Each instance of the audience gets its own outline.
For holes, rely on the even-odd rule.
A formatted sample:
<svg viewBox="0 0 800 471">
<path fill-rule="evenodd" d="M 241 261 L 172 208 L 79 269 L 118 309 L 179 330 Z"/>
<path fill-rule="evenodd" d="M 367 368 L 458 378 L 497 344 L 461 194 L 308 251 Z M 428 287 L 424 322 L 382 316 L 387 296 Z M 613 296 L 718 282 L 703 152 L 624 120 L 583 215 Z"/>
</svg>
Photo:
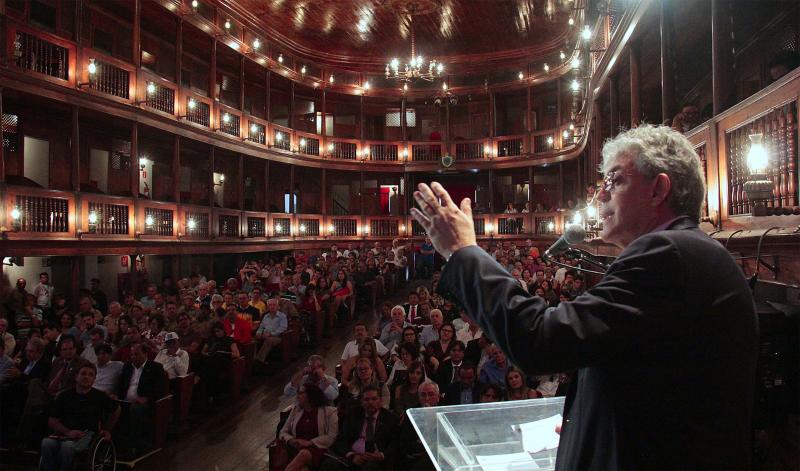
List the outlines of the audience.
<svg viewBox="0 0 800 471">
<path fill-rule="evenodd" d="M 312 467 L 316 469 L 320 466 L 327 450 L 333 445 L 338 433 L 338 415 L 335 407 L 329 406 L 323 391 L 316 385 L 309 383 L 303 383 L 298 389 L 296 402 L 279 434 L 280 439 L 285 442 L 288 447 L 291 460 L 285 469 L 287 471 L 298 471 Z"/>
</svg>

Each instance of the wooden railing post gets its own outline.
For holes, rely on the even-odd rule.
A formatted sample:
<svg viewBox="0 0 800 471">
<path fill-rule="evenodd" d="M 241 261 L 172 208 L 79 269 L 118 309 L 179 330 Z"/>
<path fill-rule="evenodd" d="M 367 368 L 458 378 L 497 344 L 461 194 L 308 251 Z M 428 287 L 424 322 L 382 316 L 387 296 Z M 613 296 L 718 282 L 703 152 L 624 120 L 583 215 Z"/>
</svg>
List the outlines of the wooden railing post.
<svg viewBox="0 0 800 471">
<path fill-rule="evenodd" d="M 639 125 L 641 117 L 640 75 L 640 51 L 637 43 L 633 42 L 629 48 L 630 94 L 630 127 L 633 128 Z"/>
<path fill-rule="evenodd" d="M 731 27 L 730 11 L 727 3 L 723 4 L 720 0 L 712 0 L 711 8 L 712 34 L 712 75 L 713 113 L 716 115 L 727 109 L 734 91 L 733 84 L 734 73 L 733 66 L 734 59 L 732 54 Z"/>
<path fill-rule="evenodd" d="M 674 39 L 673 36 L 672 13 L 669 8 L 670 0 L 660 0 L 660 50 L 661 80 L 662 122 L 673 118 L 675 113 L 675 88 L 673 64 L 672 60 Z"/>
</svg>

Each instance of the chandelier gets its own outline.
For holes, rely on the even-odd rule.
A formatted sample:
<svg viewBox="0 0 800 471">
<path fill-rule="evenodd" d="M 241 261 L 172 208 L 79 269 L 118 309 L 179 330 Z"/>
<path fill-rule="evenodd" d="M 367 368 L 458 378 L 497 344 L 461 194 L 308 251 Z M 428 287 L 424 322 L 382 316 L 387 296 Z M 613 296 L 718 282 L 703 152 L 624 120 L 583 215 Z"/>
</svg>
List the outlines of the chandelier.
<svg viewBox="0 0 800 471">
<path fill-rule="evenodd" d="M 417 55 L 414 30 L 413 19 L 416 7 L 412 2 L 408 9 L 411 37 L 411 54 L 408 63 L 402 63 L 396 58 L 392 58 L 385 68 L 385 75 L 387 79 L 393 79 L 404 82 L 413 82 L 420 79 L 432 82 L 444 72 L 444 64 L 433 59 L 425 67 L 425 62 L 422 55 Z"/>
</svg>

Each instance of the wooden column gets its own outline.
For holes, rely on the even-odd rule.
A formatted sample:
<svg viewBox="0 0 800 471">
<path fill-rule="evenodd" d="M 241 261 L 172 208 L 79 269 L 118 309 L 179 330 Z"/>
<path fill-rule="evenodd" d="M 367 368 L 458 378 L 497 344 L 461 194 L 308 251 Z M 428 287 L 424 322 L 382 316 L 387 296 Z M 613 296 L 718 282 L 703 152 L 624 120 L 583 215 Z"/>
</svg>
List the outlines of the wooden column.
<svg viewBox="0 0 800 471">
<path fill-rule="evenodd" d="M 296 213 L 296 210 L 294 202 L 295 190 L 295 165 L 290 165 L 290 169 L 289 190 L 289 212 L 293 214 Z"/>
<path fill-rule="evenodd" d="M 79 131 L 79 106 L 72 106 L 71 127 L 70 149 L 71 171 L 71 187 L 73 191 L 79 192 L 81 183 L 80 178 L 80 154 Z"/>
<path fill-rule="evenodd" d="M 180 193 L 181 181 L 180 162 L 181 142 L 180 135 L 174 135 L 173 154 L 172 164 L 173 186 L 173 199 L 176 203 L 180 203 Z"/>
<path fill-rule="evenodd" d="M 246 61 L 244 54 L 240 58 L 240 74 L 239 79 L 240 83 L 239 97 L 239 108 L 244 114 L 245 110 L 245 59 Z"/>
<path fill-rule="evenodd" d="M 731 26 L 729 5 L 719 0 L 712 0 L 711 8 L 712 14 L 712 80 L 713 102 L 713 113 L 716 115 L 727 109 L 734 97 L 734 70 L 733 66 L 734 60 L 732 53 Z"/>
<path fill-rule="evenodd" d="M 562 122 L 562 79 L 560 78 L 556 80 L 557 88 L 557 118 L 556 129 L 558 129 Z"/>
<path fill-rule="evenodd" d="M 323 216 L 327 216 L 328 212 L 327 185 L 327 169 L 323 167 L 322 169 L 321 184 L 321 209 Z M 321 233 L 325 232 L 321 229 Z"/>
<path fill-rule="evenodd" d="M 675 112 L 675 89 L 674 74 L 672 58 L 673 51 L 672 50 L 674 43 L 672 21 L 672 13 L 669 8 L 669 0 L 661 0 L 660 5 L 660 51 L 662 103 L 662 121 L 674 118 Z"/>
<path fill-rule="evenodd" d="M 446 148 L 449 152 L 451 144 L 450 116 L 450 103 L 449 99 L 446 99 L 445 104 L 445 124 L 443 128 L 444 130 L 444 140 Z"/>
<path fill-rule="evenodd" d="M 266 103 L 265 104 L 265 114 L 266 120 L 271 122 L 271 115 L 270 117 L 271 109 L 271 104 L 270 106 L 271 98 L 271 71 L 267 70 L 266 76 L 265 87 L 266 87 L 265 96 Z M 271 138 L 267 134 L 266 140 L 269 144 Z M 265 129 L 265 133 L 269 133 L 267 129 Z"/>
<path fill-rule="evenodd" d="M 491 138 L 495 137 L 496 129 L 496 117 L 495 100 L 495 96 L 494 92 L 490 92 L 489 95 L 489 137 Z"/>
<path fill-rule="evenodd" d="M 134 66 L 138 69 L 141 65 L 141 0 L 134 0 L 134 13 L 132 37 L 133 61 Z M 80 29 L 81 22 L 76 23 L 76 28 Z M 177 83 L 180 87 L 180 82 Z"/>
<path fill-rule="evenodd" d="M 359 110 L 359 136 L 360 140 L 364 140 L 365 138 L 364 111 L 365 109 L 365 97 L 362 95 L 360 98 L 359 105 L 360 109 Z M 334 119 L 335 122 L 335 116 Z"/>
<path fill-rule="evenodd" d="M 173 283 L 177 282 L 180 278 L 181 264 L 180 255 L 175 254 L 171 256 L 171 276 L 173 280 Z"/>
<path fill-rule="evenodd" d="M 534 206 L 533 202 L 534 170 L 534 166 L 528 166 L 528 180 L 529 184 L 528 193 L 528 201 L 530 204 L 530 212 L 533 212 Z"/>
<path fill-rule="evenodd" d="M 594 151 L 592 158 L 592 163 L 600 163 L 600 158 L 599 154 L 603 140 L 603 127 L 604 125 L 602 115 L 602 108 L 598 97 L 593 102 L 593 115 L 595 120 L 594 133 Z"/>
<path fill-rule="evenodd" d="M 266 212 L 270 212 L 270 203 L 271 201 L 270 196 L 272 189 L 270 185 L 270 160 L 266 160 L 264 168 L 264 192 L 265 190 L 264 199 L 264 209 Z"/>
<path fill-rule="evenodd" d="M 609 95 L 610 113 L 609 111 L 610 119 L 610 133 L 609 137 L 613 138 L 616 134 L 619 124 L 618 114 L 619 106 L 618 97 L 617 78 L 616 74 L 609 77 Z"/>
<path fill-rule="evenodd" d="M 75 25 L 74 28 L 73 38 L 76 44 L 80 46 L 82 38 L 82 16 L 83 0 L 76 0 L 73 15 L 74 15 L 73 24 Z M 5 30 L 3 32 L 5 35 Z M 5 46 L 5 41 L 3 43 Z"/>
<path fill-rule="evenodd" d="M 289 126 L 287 127 L 294 129 L 294 112 L 295 90 L 295 82 L 290 80 L 290 97 L 288 111 L 289 116 L 288 117 L 288 122 Z"/>
<path fill-rule="evenodd" d="M 403 177 L 405 188 L 405 192 L 403 200 L 403 208 L 401 208 L 401 215 L 408 216 L 411 206 L 411 200 L 412 196 L 415 189 L 412 184 L 409 172 L 404 172 Z M 410 225 L 407 229 L 406 234 L 411 234 L 411 229 Z"/>
<path fill-rule="evenodd" d="M 526 96 L 527 100 L 526 109 L 526 131 L 529 135 L 533 130 L 532 115 L 532 86 L 526 87 Z M 527 137 L 530 138 L 530 136 Z"/>
<path fill-rule="evenodd" d="M 215 147 L 211 145 L 209 156 L 209 166 L 210 170 L 209 175 L 208 190 L 209 206 L 213 208 L 215 205 L 215 190 L 214 180 L 215 162 Z M 208 228 L 211 229 L 211 227 Z"/>
<path fill-rule="evenodd" d="M 5 155 L 4 146 L 0 145 L 0 190 L 5 182 Z M 0 118 L 3 114 L 3 104 L 4 100 L 3 95 L 3 90 L 4 89 L 0 88 Z M 0 143 L 4 142 L 3 141 L 3 133 L 2 126 L 0 126 Z M 6 211 L 2 210 L 1 211 L 4 215 Z M 0 220 L 0 224 L 3 222 Z M 0 268 L 2 265 L 0 262 Z"/>
<path fill-rule="evenodd" d="M 494 172 L 491 168 L 489 171 L 489 203 L 488 212 L 493 213 L 495 205 L 494 204 Z"/>
<path fill-rule="evenodd" d="M 406 124 L 406 98 L 404 95 L 401 101 L 400 121 L 401 123 L 401 141 L 407 141 Z"/>
<path fill-rule="evenodd" d="M 183 19 L 179 17 L 177 26 L 176 45 L 176 70 L 175 77 L 176 83 L 180 88 L 182 85 L 182 65 L 183 43 L 182 39 L 183 29 Z"/>
<path fill-rule="evenodd" d="M 327 145 L 326 124 L 327 94 L 325 89 L 321 89 L 321 123 L 320 132 L 321 136 L 320 145 L 320 155 L 325 156 L 327 152 Z"/>
<path fill-rule="evenodd" d="M 139 131 L 138 122 L 132 122 L 131 137 L 130 169 L 130 192 L 132 197 L 138 198 L 139 194 L 139 171 L 138 140 Z"/>
<path fill-rule="evenodd" d="M 238 173 L 237 178 L 238 182 L 237 187 L 237 201 L 239 210 L 244 210 L 244 155 L 240 153 L 238 156 Z"/>
<path fill-rule="evenodd" d="M 209 69 L 209 95 L 214 103 L 218 98 L 216 90 L 216 80 L 217 58 L 217 39 L 212 39 L 211 53 Z M 212 105 L 212 124 L 216 125 L 213 115 L 213 102 Z"/>
<path fill-rule="evenodd" d="M 640 70 L 640 50 L 638 44 L 632 43 L 629 49 L 629 57 L 630 61 L 629 65 L 630 73 L 630 109 L 631 113 L 630 120 L 630 124 L 631 128 L 638 126 L 641 119 L 641 103 L 640 80 L 641 75 Z"/>
<path fill-rule="evenodd" d="M 564 176 L 563 167 L 564 163 L 560 162 L 558 166 L 558 184 L 557 191 L 558 199 L 558 207 L 564 209 L 564 196 L 563 192 L 564 188 Z"/>
<path fill-rule="evenodd" d="M 360 204 L 360 214 L 363 223 L 363 219 L 365 212 L 365 206 L 364 183 L 364 171 L 361 171 L 360 174 L 359 188 Z"/>
<path fill-rule="evenodd" d="M 128 254 L 129 260 L 129 266 L 128 264 L 129 271 L 130 293 L 132 293 L 137 300 L 139 299 L 137 295 L 138 291 L 138 285 L 136 265 L 136 254 Z"/>
</svg>

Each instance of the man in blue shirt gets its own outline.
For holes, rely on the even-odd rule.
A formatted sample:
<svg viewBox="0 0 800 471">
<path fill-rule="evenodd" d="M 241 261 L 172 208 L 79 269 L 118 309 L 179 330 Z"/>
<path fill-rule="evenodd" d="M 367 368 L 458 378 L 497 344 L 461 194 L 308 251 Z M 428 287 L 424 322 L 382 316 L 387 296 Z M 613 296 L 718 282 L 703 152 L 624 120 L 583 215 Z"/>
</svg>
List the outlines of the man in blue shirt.
<svg viewBox="0 0 800 471">
<path fill-rule="evenodd" d="M 255 355 L 255 359 L 266 364 L 266 359 L 271 349 L 281 343 L 281 334 L 287 330 L 288 326 L 288 321 L 286 315 L 278 310 L 279 301 L 278 298 L 270 298 L 267 302 L 267 311 L 256 332 L 255 337 L 258 340 L 263 340 L 263 343 Z"/>
<path fill-rule="evenodd" d="M 430 278 L 434 268 L 434 263 L 435 249 L 429 237 L 427 235 L 420 247 L 420 262 L 417 268 L 417 276 L 421 278 Z"/>
</svg>

